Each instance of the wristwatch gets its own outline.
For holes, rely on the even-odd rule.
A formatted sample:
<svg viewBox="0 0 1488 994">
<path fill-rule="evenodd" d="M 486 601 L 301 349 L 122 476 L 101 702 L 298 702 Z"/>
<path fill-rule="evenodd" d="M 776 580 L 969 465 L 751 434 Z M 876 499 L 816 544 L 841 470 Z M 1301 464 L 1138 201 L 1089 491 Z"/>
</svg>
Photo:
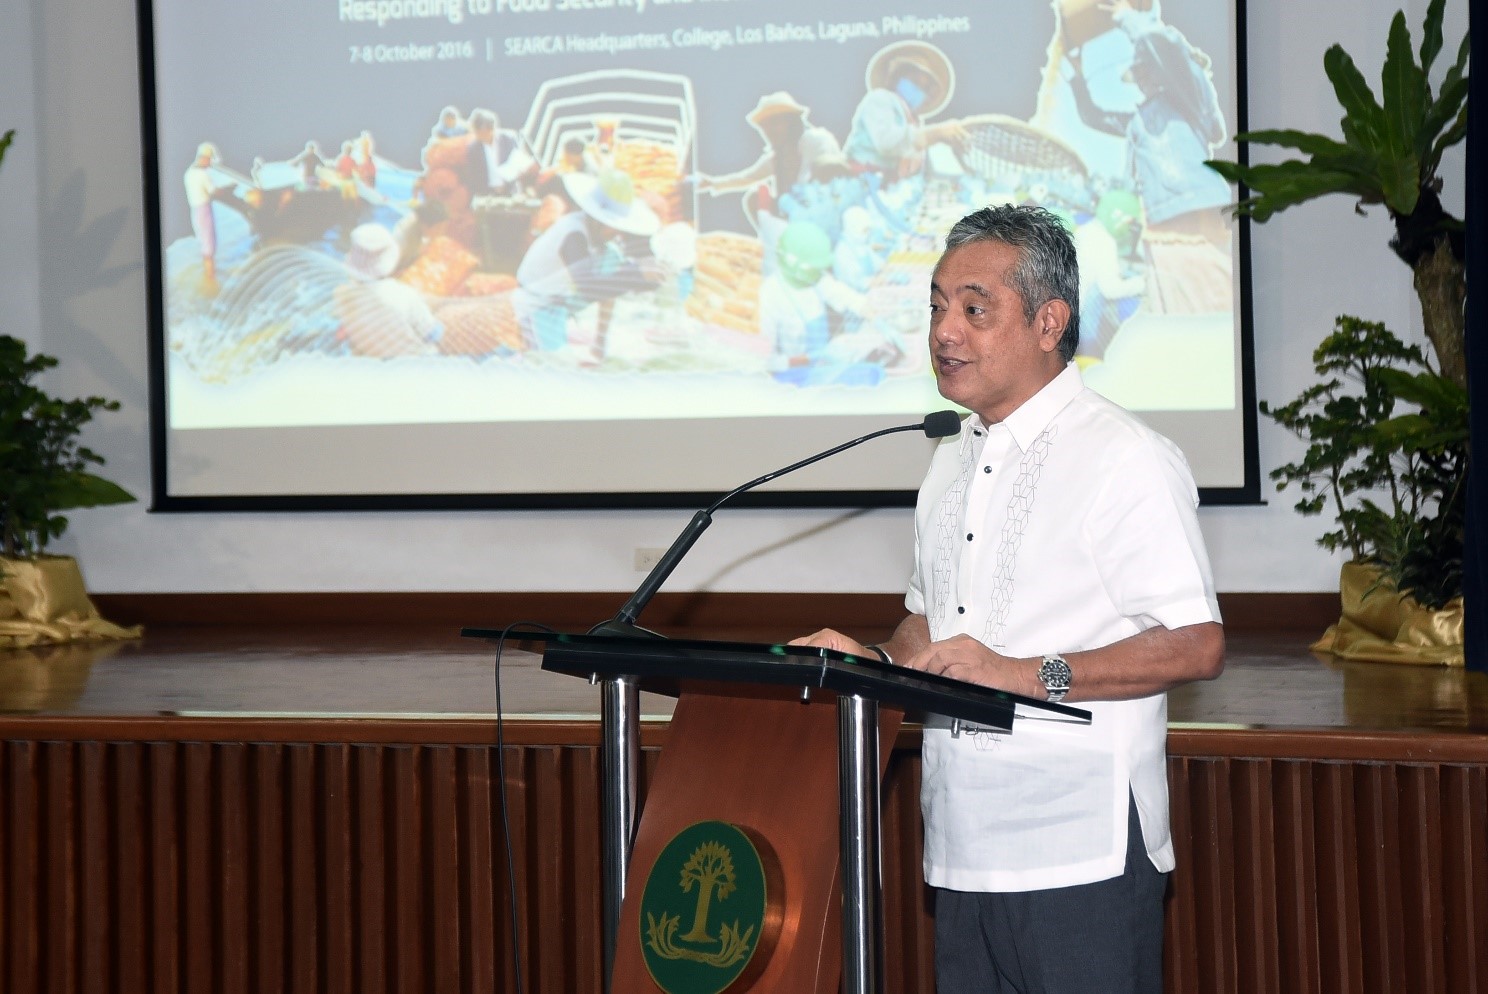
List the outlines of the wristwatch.
<svg viewBox="0 0 1488 994">
<path fill-rule="evenodd" d="M 1060 654 L 1046 654 L 1036 674 L 1046 689 L 1048 702 L 1055 703 L 1060 701 L 1069 693 L 1072 677 L 1072 671 L 1066 660 Z"/>
</svg>

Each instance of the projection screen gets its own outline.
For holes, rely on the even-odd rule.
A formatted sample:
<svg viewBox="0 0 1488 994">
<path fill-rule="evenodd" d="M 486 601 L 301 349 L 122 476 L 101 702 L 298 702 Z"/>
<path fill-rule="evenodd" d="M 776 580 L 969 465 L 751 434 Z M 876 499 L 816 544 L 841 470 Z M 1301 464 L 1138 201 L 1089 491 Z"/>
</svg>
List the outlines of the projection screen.
<svg viewBox="0 0 1488 994">
<path fill-rule="evenodd" d="M 588 506 L 688 503 L 858 434 L 942 410 L 926 349 L 930 274 L 951 223 L 986 204 L 1036 203 L 1056 212 L 1072 230 L 1082 265 L 1079 363 L 1085 383 L 1144 417 L 1183 447 L 1207 500 L 1258 499 L 1243 230 L 1221 210 L 1235 195 L 1201 160 L 1234 155 L 1243 55 L 1235 0 L 854 2 L 807 0 L 144 0 L 141 10 L 147 201 L 153 263 L 155 507 L 169 510 L 219 507 Z M 901 434 L 780 481 L 771 503 L 908 503 L 924 469 L 929 442 Z"/>
</svg>

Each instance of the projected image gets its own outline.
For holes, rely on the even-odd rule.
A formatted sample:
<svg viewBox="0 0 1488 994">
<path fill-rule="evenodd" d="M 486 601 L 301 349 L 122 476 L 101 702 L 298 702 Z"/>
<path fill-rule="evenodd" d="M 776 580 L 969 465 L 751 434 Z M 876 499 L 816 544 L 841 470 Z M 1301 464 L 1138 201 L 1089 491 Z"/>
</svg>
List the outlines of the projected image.
<svg viewBox="0 0 1488 994">
<path fill-rule="evenodd" d="M 327 507 L 340 495 L 544 505 L 566 494 L 579 506 L 716 491 L 837 441 L 943 409 L 927 356 L 930 277 L 952 223 L 987 204 L 1036 203 L 1069 225 L 1081 262 L 1080 366 L 1085 383 L 1143 417 L 1182 447 L 1202 488 L 1251 488 L 1259 473 L 1248 462 L 1238 233 L 1223 210 L 1234 194 L 1202 160 L 1235 155 L 1237 48 L 1235 0 L 940 0 L 928 5 L 818 0 L 259 0 L 251 5 L 149 0 L 154 180 L 162 410 L 157 501 L 271 498 Z M 788 478 L 780 492 L 874 494 L 873 501 L 909 501 L 924 465 L 922 452 L 906 449 Z"/>
<path fill-rule="evenodd" d="M 172 424 L 175 428 L 670 415 L 659 391 L 691 379 L 689 416 L 920 410 L 936 398 L 924 354 L 929 277 L 946 229 L 964 213 L 989 203 L 1036 202 L 1068 219 L 1082 262 L 1081 362 L 1088 382 L 1134 409 L 1222 409 L 1234 406 L 1232 231 L 1220 208 L 1231 200 L 1227 184 L 1201 165 L 1230 134 L 1209 55 L 1151 6 L 1062 0 L 1051 9 L 800 24 L 745 16 L 786 13 L 790 4 L 740 0 L 680 8 L 631 6 L 624 16 L 684 24 L 662 33 L 574 35 L 578 8 L 514 17 L 509 9 L 478 18 L 479 6 L 341 3 L 334 28 L 350 40 L 348 65 L 318 72 L 337 83 L 338 132 L 308 108 L 263 104 L 252 129 L 224 111 L 177 129 L 183 183 L 164 213 L 185 219 L 163 237 Z M 430 45 L 356 44 L 356 39 L 428 31 L 450 39 Z M 991 32 L 1019 39 L 1020 59 L 988 58 Z M 324 86 L 305 86 L 304 101 L 323 100 Z"/>
</svg>

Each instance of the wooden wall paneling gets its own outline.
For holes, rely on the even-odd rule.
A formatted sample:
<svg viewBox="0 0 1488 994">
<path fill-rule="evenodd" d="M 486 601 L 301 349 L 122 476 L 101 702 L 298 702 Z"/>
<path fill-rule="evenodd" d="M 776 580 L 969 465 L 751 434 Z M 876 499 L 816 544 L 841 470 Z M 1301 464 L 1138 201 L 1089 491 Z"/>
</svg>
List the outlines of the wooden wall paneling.
<svg viewBox="0 0 1488 994">
<path fill-rule="evenodd" d="M 1197 912 L 1198 900 L 1194 886 L 1195 878 L 1190 874 L 1175 874 L 1170 880 L 1165 909 L 1164 974 L 1178 989 L 1196 990 L 1199 984 L 1199 968 L 1197 952 Z M 1187 800 L 1192 794 L 1190 782 L 1196 760 L 1177 758 L 1169 760 L 1170 802 L 1170 829 L 1179 858 L 1192 850 L 1195 820 Z"/>
<path fill-rule="evenodd" d="M 214 884 L 220 873 L 219 854 L 212 844 L 212 814 L 213 772 L 211 767 L 212 745 L 204 742 L 188 742 L 183 745 L 183 790 L 181 802 L 184 815 L 181 826 L 183 898 L 181 917 L 175 922 L 161 923 L 166 927 L 176 928 L 183 938 L 181 951 L 183 956 L 182 985 L 185 992 L 212 990 L 215 982 L 216 897 Z"/>
<path fill-rule="evenodd" d="M 458 751 L 457 766 L 459 781 L 459 861 L 464 869 L 460 883 L 460 915 L 468 923 L 469 931 L 459 950 L 461 970 L 469 989 L 481 991 L 495 990 L 498 963 L 502 972 L 503 991 L 515 989 L 514 981 L 506 972 L 509 961 L 499 948 L 510 931 L 502 925 L 500 896 L 508 876 L 504 854 L 498 854 L 496 847 L 501 827 L 491 798 L 497 780 L 493 758 L 496 750 L 465 748 Z"/>
<path fill-rule="evenodd" d="M 351 838 L 353 900 L 352 943 L 356 973 L 355 989 L 363 994 L 385 994 L 393 944 L 388 933 L 389 897 L 386 876 L 388 867 L 384 820 L 389 812 L 383 790 L 382 746 L 358 745 L 353 747 L 353 773 L 350 785 L 355 799 L 351 806 L 352 833 Z"/>
<path fill-rule="evenodd" d="M 473 938 L 461 924 L 459 890 L 465 867 L 461 865 L 457 813 L 457 749 L 446 746 L 428 748 L 424 753 L 425 794 L 427 810 L 424 830 L 428 855 L 424 882 L 428 901 L 423 939 L 428 965 L 428 989 L 433 992 L 460 991 L 466 979 L 461 976 L 460 948 Z"/>
<path fill-rule="evenodd" d="M 882 881 L 884 895 L 885 947 L 885 991 L 906 994 L 934 990 L 932 897 L 923 879 L 919 797 L 920 787 L 920 767 L 917 754 L 897 749 L 891 758 L 881 794 L 883 858 Z"/>
<path fill-rule="evenodd" d="M 44 758 L 42 790 L 47 829 L 41 833 L 43 864 L 46 868 L 44 906 L 46 910 L 44 981 L 47 990 L 76 991 L 77 969 L 77 829 L 76 780 L 74 772 L 75 744 L 70 742 L 51 742 L 43 745 Z"/>
<path fill-rule="evenodd" d="M 248 949 L 249 927 L 249 841 L 247 782 L 247 760 L 250 747 L 238 742 L 214 744 L 212 751 L 213 768 L 212 817 L 210 845 L 216 852 L 219 865 L 215 887 L 216 967 L 217 979 L 213 989 L 224 994 L 249 994 L 249 962 Z"/>
<path fill-rule="evenodd" d="M 1222 990 L 1232 984 L 1235 972 L 1235 909 L 1236 849 L 1233 836 L 1235 817 L 1231 804 L 1230 777 L 1232 766 L 1228 763 L 1204 763 L 1194 768 L 1190 783 L 1197 827 L 1189 857 L 1190 872 L 1194 877 L 1200 898 L 1194 910 L 1197 925 L 1196 950 L 1201 989 Z"/>
<path fill-rule="evenodd" d="M 328 895 L 322 888 L 322 852 L 317 843 L 322 824 L 319 815 L 327 783 L 318 776 L 318 748 L 305 744 L 284 745 L 287 806 L 286 879 L 284 883 L 286 898 L 285 924 L 287 949 L 286 987 L 295 994 L 308 994 L 320 990 L 326 973 L 321 958 L 323 909 L 330 910 Z"/>
<path fill-rule="evenodd" d="M 150 911 L 148 898 L 154 870 L 148 862 L 148 771 L 146 747 L 136 743 L 115 743 L 110 745 L 110 763 L 108 803 L 114 815 L 111 839 L 104 840 L 113 875 L 114 891 L 111 914 L 114 925 L 114 967 L 118 991 L 153 990 L 148 971 L 149 935 L 146 925 Z"/>
<path fill-rule="evenodd" d="M 1317 886 L 1318 890 L 1318 934 L 1323 991 L 1327 994 L 1348 994 L 1362 990 L 1364 982 L 1360 931 L 1357 913 L 1359 902 L 1357 870 L 1359 859 L 1356 837 L 1356 805 L 1350 766 L 1343 764 L 1316 764 L 1313 773 Z"/>
<path fill-rule="evenodd" d="M 151 989 L 162 994 L 178 994 L 182 989 L 182 934 L 179 929 L 183 875 L 181 864 L 180 831 L 181 822 L 180 755 L 178 744 L 158 742 L 145 746 L 149 797 L 148 850 L 150 889 L 150 972 Z"/>
<path fill-rule="evenodd" d="M 527 897 L 531 891 L 531 866 L 527 857 L 539 830 L 533 773 L 529 766 L 536 758 L 533 749 L 508 747 L 493 757 L 488 807 L 491 813 L 491 849 L 495 884 L 491 898 L 492 941 L 503 990 L 515 990 L 516 957 L 520 956 L 525 990 L 532 992 L 542 991 L 534 976 L 533 943 L 533 919 Z M 501 790 L 504 783 L 506 792 L 504 812 Z"/>
<path fill-rule="evenodd" d="M 515 990 L 509 943 L 506 853 L 501 836 L 495 749 L 476 744 L 334 744 L 0 741 L 0 986 L 9 991 L 293 991 L 506 992 Z M 1441 994 L 1488 990 L 1488 764 L 1408 759 L 1373 761 L 1176 755 L 1169 762 L 1174 834 L 1179 863 L 1168 902 L 1168 991 L 1177 994 L 1408 991 Z M 505 749 L 527 994 L 595 990 L 599 983 L 598 750 L 592 745 L 542 745 L 533 738 Z M 901 748 L 892 759 L 883 794 L 887 990 L 908 994 L 933 985 L 931 912 L 920 876 L 917 756 Z M 657 763 L 655 746 L 644 750 L 643 788 Z"/>
<path fill-rule="evenodd" d="M 245 814 L 248 841 L 246 878 L 250 883 L 245 910 L 247 921 L 247 987 L 256 994 L 282 994 L 286 991 L 287 951 L 287 921 L 289 908 L 287 799 L 292 796 L 292 785 L 285 769 L 285 747 L 275 742 L 255 745 L 249 753 L 245 787 L 248 810 Z"/>
<path fill-rule="evenodd" d="M 1442 813 L 1444 900 L 1444 950 L 1447 955 L 1446 989 L 1452 991 L 1488 991 L 1488 913 L 1488 809 L 1488 767 L 1447 766 L 1442 773 L 1443 798 Z"/>
<path fill-rule="evenodd" d="M 5 951 L 5 974 L 9 990 L 22 991 L 39 989 L 41 900 L 42 872 L 40 859 L 39 826 L 42 819 L 37 764 L 40 747 L 34 742 L 6 742 L 6 863 L 5 886 L 6 918 L 4 940 L 0 945 Z"/>
<path fill-rule="evenodd" d="M 79 989 L 87 994 L 100 994 L 115 988 L 110 954 L 116 921 L 113 912 L 110 853 L 113 827 L 106 789 L 108 779 L 105 767 L 108 746 L 97 741 L 78 744 L 79 835 L 78 856 L 80 865 L 78 930 L 79 954 Z"/>
<path fill-rule="evenodd" d="M 1401 989 L 1404 948 L 1401 916 L 1401 864 L 1409 855 L 1403 851 L 1398 829 L 1401 813 L 1394 790 L 1395 770 L 1382 764 L 1360 764 L 1353 769 L 1354 817 L 1357 828 L 1357 872 L 1358 903 L 1353 911 L 1359 921 L 1362 973 L 1369 983 L 1387 991 Z M 1425 937 L 1427 942 L 1434 942 L 1436 937 Z"/>
<path fill-rule="evenodd" d="M 1318 917 L 1316 870 L 1315 819 L 1311 786 L 1311 764 L 1300 760 L 1272 760 L 1273 796 L 1277 808 L 1275 815 L 1278 889 L 1277 918 L 1279 968 L 1282 976 L 1289 978 L 1299 994 L 1318 994 L 1322 989 L 1322 966 L 1316 936 Z"/>
<path fill-rule="evenodd" d="M 570 770 L 569 828 L 570 876 L 565 882 L 565 891 L 572 903 L 566 930 L 575 937 L 574 960 L 580 990 L 601 990 L 603 981 L 602 930 L 602 851 L 600 819 L 593 815 L 598 812 L 602 786 L 602 764 L 598 748 L 568 748 L 566 754 Z M 638 781 L 642 781 L 647 764 L 643 753 L 642 769 L 638 771 Z M 660 750 L 651 750 L 651 770 Z M 644 783 L 638 783 L 638 795 L 644 799 Z"/>
<path fill-rule="evenodd" d="M 1400 901 L 1398 909 L 1404 926 L 1399 947 L 1404 967 L 1402 986 L 1433 990 L 1445 990 L 1445 923 L 1442 909 L 1445 899 L 1445 883 L 1442 873 L 1442 802 L 1441 767 L 1434 765 L 1406 765 L 1398 768 L 1396 785 L 1399 801 L 1398 837 L 1400 841 Z"/>
<path fill-rule="evenodd" d="M 359 989 L 358 970 L 353 941 L 356 906 L 356 842 L 353 832 L 356 796 L 352 789 L 354 772 L 353 747 L 349 745 L 326 745 L 315 748 L 320 757 L 319 772 L 321 779 L 320 802 L 321 900 L 323 904 L 322 922 L 324 931 L 320 953 L 324 966 L 326 991 L 330 994 L 349 994 Z"/>
<path fill-rule="evenodd" d="M 567 975 L 573 964 L 562 940 L 564 915 L 560 882 L 568 856 L 564 851 L 561 834 L 566 818 L 561 747 L 539 747 L 530 749 L 527 786 L 532 805 L 525 850 L 517 850 L 527 867 L 524 933 L 523 937 L 530 989 L 542 993 L 584 989 Z"/>
<path fill-rule="evenodd" d="M 388 781 L 387 816 L 390 822 L 388 859 L 390 864 L 389 910 L 390 938 L 388 946 L 394 960 L 388 971 L 393 990 L 414 992 L 425 990 L 422 968 L 428 961 L 424 928 L 427 912 L 421 869 L 428 855 L 423 827 L 426 793 L 421 760 L 425 753 L 442 747 L 392 747 L 383 751 Z"/>
<path fill-rule="evenodd" d="M 598 957 L 579 953 L 597 947 L 596 906 L 577 897 L 578 893 L 593 892 L 599 887 L 598 831 L 582 831 L 581 822 L 593 822 L 598 812 L 599 778 L 597 750 L 562 747 L 529 747 L 528 782 L 532 819 L 528 826 L 529 848 L 516 850 L 528 868 L 524 946 L 531 990 L 554 993 L 600 989 L 601 967 Z"/>
<path fill-rule="evenodd" d="M 345 624 L 364 628 L 369 619 L 393 619 L 394 626 L 424 625 L 500 627 L 515 618 L 535 619 L 561 630 L 586 631 L 599 619 L 610 618 L 629 592 L 395 592 L 125 593 L 90 592 L 90 598 L 103 615 L 122 624 L 144 623 L 147 627 L 244 626 L 259 628 L 293 625 Z M 660 591 L 647 607 L 645 624 L 665 634 L 693 633 L 705 638 L 737 637 L 758 641 L 790 637 L 825 626 L 871 638 L 887 637 L 904 615 L 902 594 L 863 593 Z M 1338 592 L 1315 593 L 1218 593 L 1227 631 L 1296 631 L 1313 635 L 1337 620 L 1340 609 Z"/>
<path fill-rule="evenodd" d="M 1278 860 L 1276 846 L 1275 806 L 1272 793 L 1275 773 L 1271 760 L 1253 759 L 1234 763 L 1231 782 L 1236 870 L 1234 877 L 1234 915 L 1235 987 L 1238 991 L 1278 991 L 1282 989 L 1278 929 Z"/>
</svg>

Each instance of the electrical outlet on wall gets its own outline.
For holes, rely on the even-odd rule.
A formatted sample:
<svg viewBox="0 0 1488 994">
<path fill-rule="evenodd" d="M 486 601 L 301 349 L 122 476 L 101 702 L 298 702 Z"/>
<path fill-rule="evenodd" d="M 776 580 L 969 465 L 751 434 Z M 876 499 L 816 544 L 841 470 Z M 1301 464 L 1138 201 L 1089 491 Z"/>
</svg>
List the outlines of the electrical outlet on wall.
<svg viewBox="0 0 1488 994">
<path fill-rule="evenodd" d="M 666 550 L 662 548 L 644 547 L 636 547 L 634 551 L 634 571 L 639 572 L 647 572 L 654 568 L 664 554 Z"/>
</svg>

